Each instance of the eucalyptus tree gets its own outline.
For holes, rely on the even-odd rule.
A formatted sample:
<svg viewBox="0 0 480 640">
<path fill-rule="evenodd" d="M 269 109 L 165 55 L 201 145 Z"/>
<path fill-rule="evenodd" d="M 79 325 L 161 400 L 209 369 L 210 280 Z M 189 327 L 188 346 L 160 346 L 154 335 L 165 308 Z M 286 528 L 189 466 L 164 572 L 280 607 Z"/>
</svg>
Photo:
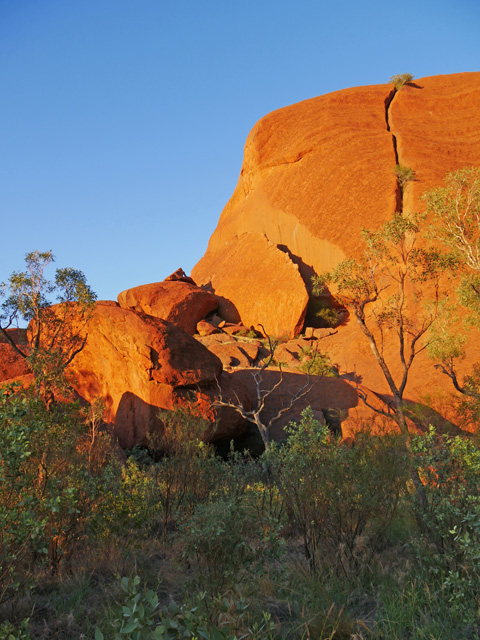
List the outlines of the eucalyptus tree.
<svg viewBox="0 0 480 640">
<path fill-rule="evenodd" d="M 48 280 L 45 274 L 47 267 L 56 260 L 52 252 L 32 251 L 25 256 L 25 270 L 12 272 L 7 282 L 1 284 L 0 294 L 3 299 L 0 309 L 0 332 L 16 353 L 27 361 L 34 375 L 37 396 L 42 389 L 46 399 L 50 398 L 54 388 L 65 386 L 65 370 L 79 352 L 84 348 L 87 338 L 85 328 L 90 318 L 93 305 L 96 299 L 82 272 L 72 268 L 57 268 L 53 280 Z M 8 329 L 19 325 L 22 320 L 28 324 L 28 345 L 24 346 L 14 339 Z"/>
</svg>

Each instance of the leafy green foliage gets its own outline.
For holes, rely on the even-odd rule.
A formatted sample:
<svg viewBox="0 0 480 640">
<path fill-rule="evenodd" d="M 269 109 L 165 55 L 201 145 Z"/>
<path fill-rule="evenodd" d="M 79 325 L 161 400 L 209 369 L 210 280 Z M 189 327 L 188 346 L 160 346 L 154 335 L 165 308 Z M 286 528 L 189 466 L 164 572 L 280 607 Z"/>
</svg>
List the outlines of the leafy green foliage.
<svg viewBox="0 0 480 640">
<path fill-rule="evenodd" d="M 394 174 L 396 175 L 398 183 L 402 191 L 402 193 L 407 183 L 416 180 L 416 175 L 415 171 L 411 168 L 407 166 L 398 164 L 394 168 Z"/>
<path fill-rule="evenodd" d="M 337 312 L 325 299 L 316 297 L 310 297 L 307 307 L 307 316 L 308 326 L 315 326 L 322 328 L 337 327 L 339 320 Z"/>
<path fill-rule="evenodd" d="M 1 283 L 0 296 L 5 298 L 0 310 L 0 332 L 22 357 L 26 358 L 35 376 L 37 391 L 43 387 L 46 399 L 50 399 L 52 389 L 56 387 L 62 389 L 66 387 L 64 371 L 86 342 L 82 332 L 89 319 L 91 310 L 96 297 L 86 282 L 84 274 L 80 271 L 70 268 L 56 269 L 54 281 L 49 281 L 45 276 L 45 270 L 55 259 L 51 251 L 45 252 L 33 251 L 25 256 L 26 270 L 21 272 L 14 272 L 7 283 Z M 13 342 L 6 330 L 22 320 L 29 322 L 29 350 L 23 350 Z M 55 297 L 56 306 L 52 307 L 52 296 Z"/>
<path fill-rule="evenodd" d="M 268 612 L 263 614 L 263 621 L 254 623 L 245 634 L 242 628 L 249 604 L 243 598 L 235 599 L 217 597 L 207 602 L 207 594 L 203 591 L 196 599 L 195 606 L 184 605 L 180 606 L 173 602 L 167 607 L 160 609 L 158 596 L 151 590 L 139 591 L 140 578 L 137 576 L 130 580 L 124 576 L 121 581 L 121 586 L 125 595 L 119 616 L 112 625 L 115 640 L 126 638 L 138 640 L 174 640 L 178 638 L 185 638 L 209 640 L 237 640 L 241 639 L 266 640 L 271 637 L 270 633 L 275 627 Z M 94 640 L 104 640 L 105 636 L 97 626 Z M 216 612 L 216 623 L 212 621 L 212 610 Z M 236 633 L 241 629 L 241 636 Z"/>
<path fill-rule="evenodd" d="M 470 439 L 458 437 L 438 436 L 431 427 L 427 435 L 414 437 L 410 446 L 424 484 L 428 501 L 428 508 L 421 509 L 414 505 L 416 518 L 420 526 L 420 560 L 429 577 L 440 582 L 455 610 L 460 611 L 464 619 L 473 619 L 480 599 L 480 450 Z"/>
<path fill-rule="evenodd" d="M 423 197 L 427 207 L 427 211 L 432 214 L 436 223 L 435 234 L 458 255 L 468 268 L 475 272 L 480 271 L 480 167 L 467 167 L 447 174 L 444 181 L 444 186 L 430 190 Z"/>
<path fill-rule="evenodd" d="M 353 448 L 342 446 L 328 433 L 328 428 L 314 419 L 309 407 L 303 412 L 301 422 L 290 427 L 288 441 L 281 447 L 274 447 L 265 455 L 277 482 L 292 524 L 302 537 L 305 555 L 314 569 L 331 566 L 350 576 L 366 569 L 396 511 L 400 495 L 406 479 L 404 457 L 394 449 L 392 440 L 388 438 L 374 438 L 364 435 Z"/>
<path fill-rule="evenodd" d="M 32 640 L 29 631 L 29 620 L 28 618 L 22 621 L 20 625 L 16 625 L 10 622 L 6 622 L 0 625 L 0 640 Z"/>
<path fill-rule="evenodd" d="M 87 535 L 101 497 L 101 490 L 108 485 L 109 467 L 96 467 L 92 463 L 92 450 L 85 442 L 86 429 L 75 405 L 64 405 L 48 412 L 42 402 L 9 387 L 0 389 L 0 427 L 3 435 L 0 441 L 0 575 L 1 579 L 0 602 L 30 583 L 29 564 L 33 556 L 40 560 L 55 574 L 61 562 L 66 563 L 71 559 L 80 540 Z"/>
<path fill-rule="evenodd" d="M 318 376 L 334 377 L 338 376 L 338 370 L 332 364 L 328 355 L 320 352 L 312 346 L 301 349 L 299 355 L 301 363 L 300 370 L 308 374 Z"/>
</svg>

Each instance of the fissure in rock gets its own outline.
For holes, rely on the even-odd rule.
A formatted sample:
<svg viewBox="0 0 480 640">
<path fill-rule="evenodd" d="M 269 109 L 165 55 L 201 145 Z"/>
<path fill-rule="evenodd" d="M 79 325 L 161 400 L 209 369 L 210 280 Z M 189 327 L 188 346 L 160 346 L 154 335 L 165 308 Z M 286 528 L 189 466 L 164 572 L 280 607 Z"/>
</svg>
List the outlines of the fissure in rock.
<svg viewBox="0 0 480 640">
<path fill-rule="evenodd" d="M 395 96 L 398 91 L 394 88 L 387 97 L 385 101 L 385 112 L 386 126 L 387 130 L 391 133 L 394 152 L 395 158 L 395 163 L 398 167 L 399 161 L 396 136 L 394 134 L 391 130 L 389 119 L 389 110 Z M 403 212 L 403 190 L 401 186 L 398 177 L 397 180 L 396 198 L 397 202 L 397 211 L 401 213 Z"/>
</svg>

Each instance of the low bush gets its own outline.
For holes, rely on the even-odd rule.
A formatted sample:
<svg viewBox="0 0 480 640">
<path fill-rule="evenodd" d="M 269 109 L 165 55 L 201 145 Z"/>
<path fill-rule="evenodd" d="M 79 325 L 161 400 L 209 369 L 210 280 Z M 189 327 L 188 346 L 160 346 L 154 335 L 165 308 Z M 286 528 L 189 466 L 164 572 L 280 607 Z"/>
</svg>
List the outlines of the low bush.
<svg viewBox="0 0 480 640">
<path fill-rule="evenodd" d="M 399 187 L 403 191 L 405 187 L 408 182 L 415 181 L 416 177 L 415 171 L 411 168 L 407 166 L 398 164 L 394 168 L 393 173 L 396 175 Z"/>
<path fill-rule="evenodd" d="M 357 575 L 366 569 L 370 561 L 385 539 L 389 525 L 395 515 L 406 478 L 406 461 L 391 437 L 372 437 L 367 434 L 360 435 L 353 449 L 343 446 L 329 433 L 328 428 L 314 419 L 312 411 L 309 407 L 302 414 L 301 422 L 290 427 L 288 441 L 282 446 L 274 446 L 265 456 L 277 483 L 292 525 L 302 538 L 305 556 L 313 570 L 330 567 L 349 576 Z"/>
<path fill-rule="evenodd" d="M 419 537 L 416 541 L 419 564 L 426 578 L 433 585 L 438 584 L 452 607 L 464 617 L 472 620 L 476 617 L 480 601 L 480 450 L 470 439 L 438 435 L 431 427 L 427 434 L 413 438 L 411 448 L 426 493 L 426 504 L 423 508 L 417 501 L 411 504 L 419 527 Z"/>
<path fill-rule="evenodd" d="M 406 73 L 401 74 L 397 74 L 391 77 L 390 81 L 394 86 L 397 91 L 400 91 L 404 85 L 410 83 L 414 78 L 413 74 Z"/>
</svg>

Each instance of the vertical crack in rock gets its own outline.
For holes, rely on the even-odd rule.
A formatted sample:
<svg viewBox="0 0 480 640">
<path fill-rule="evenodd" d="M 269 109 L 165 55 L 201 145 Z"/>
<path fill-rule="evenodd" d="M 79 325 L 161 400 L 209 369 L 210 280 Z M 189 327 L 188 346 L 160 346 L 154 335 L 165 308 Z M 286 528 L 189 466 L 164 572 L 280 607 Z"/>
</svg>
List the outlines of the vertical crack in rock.
<svg viewBox="0 0 480 640">
<path fill-rule="evenodd" d="M 391 133 L 396 165 L 400 165 L 397 146 L 397 140 L 395 135 L 392 131 L 390 126 L 389 117 L 389 110 L 395 96 L 398 90 L 394 88 L 390 93 L 385 100 L 385 113 L 386 125 L 387 131 Z M 400 185 L 399 180 L 397 176 L 397 190 L 396 188 L 397 211 L 402 214 L 403 211 L 403 191 Z"/>
</svg>

